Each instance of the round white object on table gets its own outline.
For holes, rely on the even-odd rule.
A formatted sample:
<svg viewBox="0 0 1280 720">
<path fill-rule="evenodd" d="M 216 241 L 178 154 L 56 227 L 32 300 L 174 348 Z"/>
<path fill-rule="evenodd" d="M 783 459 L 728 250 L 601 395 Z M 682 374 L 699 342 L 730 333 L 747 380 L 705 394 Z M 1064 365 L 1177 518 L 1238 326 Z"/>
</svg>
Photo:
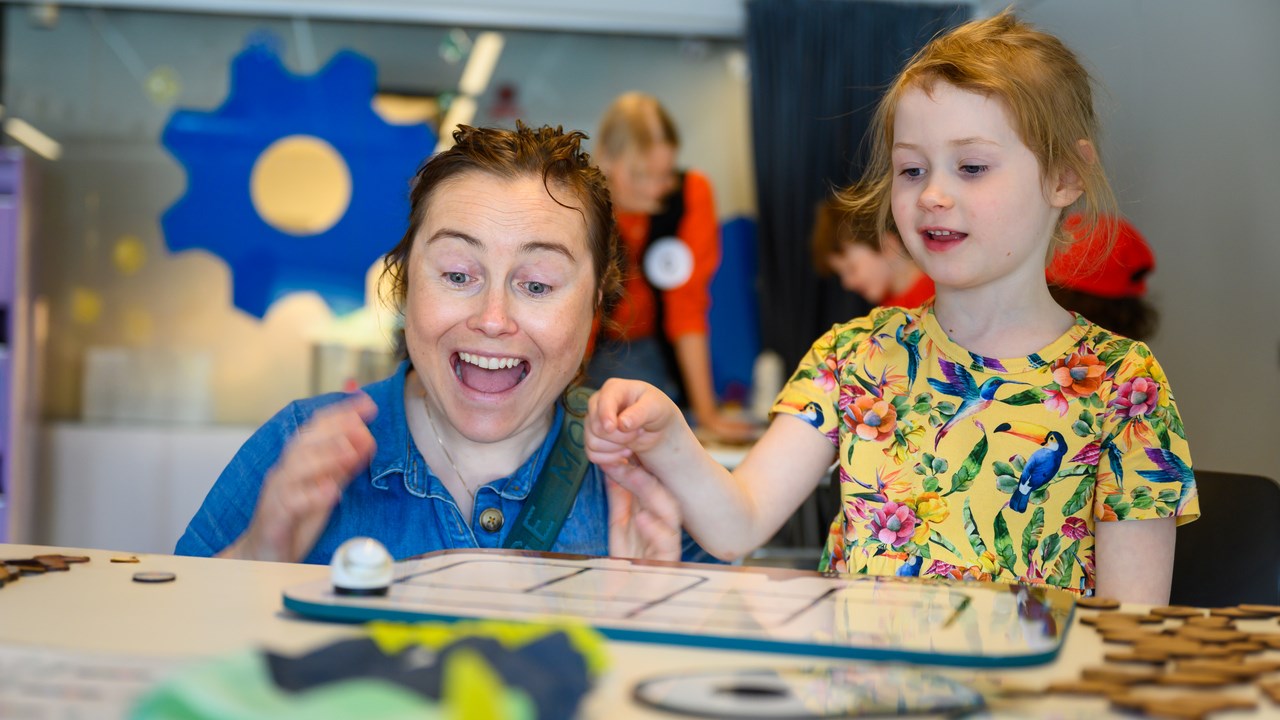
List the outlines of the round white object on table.
<svg viewBox="0 0 1280 720">
<path fill-rule="evenodd" d="M 335 550 L 331 563 L 331 577 L 335 593 L 342 595 L 386 595 L 393 581 L 393 558 L 383 544 L 370 537 L 355 537 L 344 542 Z"/>
</svg>

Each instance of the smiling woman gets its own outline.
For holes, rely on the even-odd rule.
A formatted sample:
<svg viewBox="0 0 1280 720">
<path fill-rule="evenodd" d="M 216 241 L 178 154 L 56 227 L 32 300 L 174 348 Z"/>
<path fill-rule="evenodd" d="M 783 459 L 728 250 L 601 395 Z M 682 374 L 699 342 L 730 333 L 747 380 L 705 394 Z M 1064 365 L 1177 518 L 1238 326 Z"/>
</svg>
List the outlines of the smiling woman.
<svg viewBox="0 0 1280 720">
<path fill-rule="evenodd" d="M 384 259 L 391 300 L 403 317 L 399 367 L 394 375 L 351 395 L 331 394 L 293 402 L 254 434 L 226 468 L 177 544 L 177 553 L 327 563 L 340 543 L 356 535 L 377 538 L 397 559 L 449 548 L 504 547 L 676 559 L 681 555 L 680 516 L 671 497 L 656 482 L 642 495 L 632 495 L 609 482 L 587 461 L 580 441 L 585 395 L 576 389 L 594 319 L 608 312 L 619 296 L 618 241 L 604 178 L 581 149 L 582 133 L 518 126 L 516 131 L 462 127 L 454 134 L 455 146 L 425 162 L 414 180 L 408 231 Z"/>
</svg>

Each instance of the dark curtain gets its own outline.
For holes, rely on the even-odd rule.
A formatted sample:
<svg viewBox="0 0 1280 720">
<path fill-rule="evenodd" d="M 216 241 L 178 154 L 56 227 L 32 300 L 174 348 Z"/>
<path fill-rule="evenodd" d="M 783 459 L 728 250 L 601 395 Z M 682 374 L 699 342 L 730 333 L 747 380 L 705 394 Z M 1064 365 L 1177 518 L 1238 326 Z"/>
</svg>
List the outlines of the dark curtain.
<svg viewBox="0 0 1280 720">
<path fill-rule="evenodd" d="M 864 136 L 880 94 L 914 52 L 938 32 L 967 20 L 969 6 L 828 0 L 747 0 L 746 42 L 752 81 L 752 119 L 758 199 L 762 345 L 781 354 L 789 374 L 809 347 L 829 326 L 864 314 L 870 307 L 860 298 L 843 290 L 835 278 L 820 279 L 813 268 L 809 243 L 817 204 L 834 188 L 847 185 L 859 176 L 865 160 Z"/>
</svg>

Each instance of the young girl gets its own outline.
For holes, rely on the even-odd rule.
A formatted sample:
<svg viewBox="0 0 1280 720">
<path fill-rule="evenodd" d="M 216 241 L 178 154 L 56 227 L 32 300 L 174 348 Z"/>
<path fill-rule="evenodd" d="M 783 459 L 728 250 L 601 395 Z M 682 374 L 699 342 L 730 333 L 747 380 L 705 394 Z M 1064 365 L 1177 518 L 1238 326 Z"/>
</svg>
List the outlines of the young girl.
<svg viewBox="0 0 1280 720">
<path fill-rule="evenodd" d="M 731 559 L 765 543 L 838 460 L 843 509 L 833 522 L 819 569 L 839 572 L 1023 581 L 1136 602 L 1168 603 L 1176 524 L 1199 516 L 1198 502 L 1184 430 L 1163 372 L 1145 345 L 1110 333 L 1053 303 L 1044 277 L 1051 246 L 1067 241 L 1061 218 L 1070 207 L 1092 224 L 1114 201 L 1097 157 L 1095 121 L 1087 72 L 1061 42 L 1006 13 L 960 27 L 923 47 L 889 89 L 878 111 L 867 191 L 847 199 L 853 209 L 877 207 L 884 228 L 889 210 L 910 254 L 936 283 L 936 300 L 914 309 L 886 308 L 834 328 L 817 341 L 778 398 L 769 430 L 732 474 L 718 466 L 700 447 L 673 404 L 642 383 L 610 382 L 592 399 L 587 442 L 589 456 L 625 486 L 661 482 L 677 497 L 692 535 L 713 554 Z"/>
</svg>

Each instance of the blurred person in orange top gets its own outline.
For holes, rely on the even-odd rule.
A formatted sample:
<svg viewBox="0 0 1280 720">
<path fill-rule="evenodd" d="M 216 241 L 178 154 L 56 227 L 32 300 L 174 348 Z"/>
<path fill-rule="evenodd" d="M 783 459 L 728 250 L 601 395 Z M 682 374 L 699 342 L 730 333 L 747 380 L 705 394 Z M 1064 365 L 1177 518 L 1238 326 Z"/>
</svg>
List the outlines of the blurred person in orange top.
<svg viewBox="0 0 1280 720">
<path fill-rule="evenodd" d="M 1120 217 L 1110 217 L 1099 223 L 1095 231 L 1085 237 L 1079 216 L 1071 216 L 1063 226 L 1076 241 L 1066 250 L 1055 257 L 1047 270 L 1050 292 L 1062 306 L 1117 334 L 1133 339 L 1147 341 L 1155 333 L 1158 323 L 1158 312 L 1146 298 L 1147 287 L 1146 280 L 1155 267 L 1155 256 L 1143 236 L 1130 222 Z"/>
<path fill-rule="evenodd" d="M 691 414 L 698 427 L 713 438 L 736 443 L 752 439 L 759 431 L 753 424 L 730 417 L 720 411 L 712 380 L 709 341 L 710 285 L 720 257 L 719 227 L 712 186 L 704 174 L 676 167 L 679 136 L 674 122 L 656 98 L 638 91 L 619 95 L 603 115 L 593 155 L 608 182 L 624 255 L 624 297 L 598 338 L 588 372 L 588 384 L 598 387 L 611 377 L 645 380 L 659 388 Z"/>
<path fill-rule="evenodd" d="M 856 293 L 873 306 L 917 308 L 934 295 L 934 282 L 919 269 L 906 250 L 894 229 L 878 232 L 878 218 L 864 213 L 850 213 L 842 204 L 838 195 L 832 194 L 818 205 L 812 237 L 813 265 L 820 276 L 837 275 L 844 289 Z"/>
</svg>

